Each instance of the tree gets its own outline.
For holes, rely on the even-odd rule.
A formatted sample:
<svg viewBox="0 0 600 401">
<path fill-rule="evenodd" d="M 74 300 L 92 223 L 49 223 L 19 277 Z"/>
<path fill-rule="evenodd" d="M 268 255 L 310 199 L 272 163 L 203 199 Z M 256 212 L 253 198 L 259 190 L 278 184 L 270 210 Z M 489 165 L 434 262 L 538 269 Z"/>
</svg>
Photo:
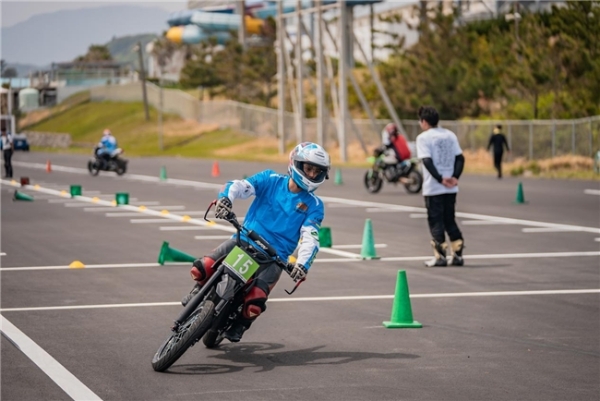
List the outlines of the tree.
<svg viewBox="0 0 600 401">
<path fill-rule="evenodd" d="M 0 75 L 4 78 L 14 78 L 18 76 L 17 70 L 16 69 L 12 67 L 8 67 L 5 61 L 6 60 L 1 59 L 0 62 Z"/>
<path fill-rule="evenodd" d="M 112 61 L 113 59 L 107 46 L 105 45 L 91 45 L 88 49 L 87 53 L 83 56 L 79 56 L 73 61 L 78 62 L 89 62 L 108 61 Z"/>
</svg>

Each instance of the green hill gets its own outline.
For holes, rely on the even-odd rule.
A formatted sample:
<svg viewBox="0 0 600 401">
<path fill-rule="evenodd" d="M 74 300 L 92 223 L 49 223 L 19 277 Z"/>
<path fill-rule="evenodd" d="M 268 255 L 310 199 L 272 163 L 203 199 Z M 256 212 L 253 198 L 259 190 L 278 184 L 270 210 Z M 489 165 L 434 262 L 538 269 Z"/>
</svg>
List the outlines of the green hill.
<svg viewBox="0 0 600 401">
<path fill-rule="evenodd" d="M 75 146 L 68 150 L 72 152 L 90 152 L 94 144 L 100 140 L 103 130 L 109 128 L 118 141 L 118 145 L 124 149 L 126 154 L 138 156 L 172 156 L 195 157 L 211 157 L 217 150 L 242 144 L 254 140 L 251 136 L 234 132 L 228 129 L 205 132 L 206 128 L 194 122 L 185 121 L 176 115 L 170 114 L 163 115 L 163 137 L 164 151 L 159 150 L 158 111 L 150 107 L 150 121 L 145 121 L 143 102 L 128 103 L 106 102 L 93 103 L 89 102 L 74 107 L 54 117 L 29 127 L 29 131 L 70 133 Z"/>
</svg>

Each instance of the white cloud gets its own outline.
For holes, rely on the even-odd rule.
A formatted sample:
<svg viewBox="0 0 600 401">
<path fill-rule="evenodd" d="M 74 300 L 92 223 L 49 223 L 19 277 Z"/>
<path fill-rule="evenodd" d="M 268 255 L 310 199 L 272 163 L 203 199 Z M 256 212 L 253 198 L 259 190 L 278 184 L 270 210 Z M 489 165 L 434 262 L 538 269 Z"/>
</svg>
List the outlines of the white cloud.
<svg viewBox="0 0 600 401">
<path fill-rule="evenodd" d="M 87 8 L 92 8 L 109 5 L 133 5 L 153 7 L 158 7 L 163 9 L 167 12 L 171 12 L 185 9 L 187 5 L 187 0 L 154 1 L 150 0 L 131 0 L 127 1 L 117 0 L 92 1 L 78 0 L 67 1 L 45 0 L 31 1 L 25 0 L 0 0 L 0 13 L 1 27 L 6 28 L 27 20 L 36 15 L 44 14 L 64 10 L 69 10 Z"/>
</svg>

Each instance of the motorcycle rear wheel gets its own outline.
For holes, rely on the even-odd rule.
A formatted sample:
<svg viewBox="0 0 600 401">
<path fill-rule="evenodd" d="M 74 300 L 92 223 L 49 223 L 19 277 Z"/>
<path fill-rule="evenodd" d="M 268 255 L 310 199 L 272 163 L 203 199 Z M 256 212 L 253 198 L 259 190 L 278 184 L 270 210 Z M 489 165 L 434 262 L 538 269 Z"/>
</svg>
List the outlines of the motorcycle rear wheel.
<svg viewBox="0 0 600 401">
<path fill-rule="evenodd" d="M 184 354 L 190 346 L 194 345 L 206 332 L 212 325 L 215 306 L 213 302 L 209 300 L 205 300 L 179 327 L 176 332 L 172 333 L 169 337 L 159 348 L 152 360 L 152 366 L 155 371 L 162 372 L 166 370 Z"/>
<path fill-rule="evenodd" d="M 371 169 L 366 172 L 364 178 L 364 184 L 366 188 L 369 193 L 376 193 L 380 191 L 383 185 L 383 181 L 381 175 L 377 172 Z"/>
<path fill-rule="evenodd" d="M 419 171 L 413 170 L 411 171 L 410 171 L 407 177 L 408 178 L 410 182 L 405 184 L 404 185 L 406 190 L 410 193 L 415 194 L 420 192 L 422 188 L 423 180 L 422 174 Z"/>
</svg>

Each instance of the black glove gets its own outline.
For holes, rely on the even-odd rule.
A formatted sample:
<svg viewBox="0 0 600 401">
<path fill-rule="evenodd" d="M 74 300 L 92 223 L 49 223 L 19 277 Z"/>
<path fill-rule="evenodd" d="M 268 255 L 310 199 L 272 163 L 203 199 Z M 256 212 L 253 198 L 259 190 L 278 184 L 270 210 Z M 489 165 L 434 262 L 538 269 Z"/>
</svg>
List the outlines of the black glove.
<svg viewBox="0 0 600 401">
<path fill-rule="evenodd" d="M 296 264 L 292 270 L 289 274 L 292 279 L 296 282 L 305 279 L 307 274 L 307 270 L 304 266 L 300 264 Z"/>
<path fill-rule="evenodd" d="M 219 219 L 227 219 L 232 210 L 232 204 L 231 200 L 227 197 L 222 197 L 217 200 L 215 211 L 215 217 Z"/>
</svg>

